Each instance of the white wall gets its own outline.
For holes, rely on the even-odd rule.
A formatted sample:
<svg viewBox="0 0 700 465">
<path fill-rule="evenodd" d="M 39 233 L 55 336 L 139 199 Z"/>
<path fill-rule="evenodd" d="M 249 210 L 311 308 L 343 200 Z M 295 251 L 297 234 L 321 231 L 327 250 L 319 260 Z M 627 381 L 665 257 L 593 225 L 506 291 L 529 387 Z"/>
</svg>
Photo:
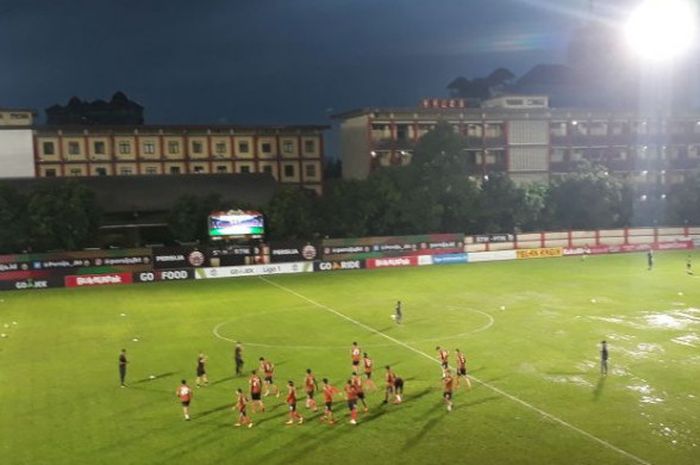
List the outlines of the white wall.
<svg viewBox="0 0 700 465">
<path fill-rule="evenodd" d="M 345 179 L 366 179 L 370 172 L 370 165 L 371 161 L 370 152 L 368 128 L 368 119 L 367 115 L 363 115 L 356 117 L 347 119 L 342 122 L 340 126 L 340 138 L 342 165 L 342 177 Z"/>
<path fill-rule="evenodd" d="M 33 150 L 33 138 L 31 129 L 0 129 L 0 178 L 31 177 L 35 177 L 34 159 Z"/>
</svg>

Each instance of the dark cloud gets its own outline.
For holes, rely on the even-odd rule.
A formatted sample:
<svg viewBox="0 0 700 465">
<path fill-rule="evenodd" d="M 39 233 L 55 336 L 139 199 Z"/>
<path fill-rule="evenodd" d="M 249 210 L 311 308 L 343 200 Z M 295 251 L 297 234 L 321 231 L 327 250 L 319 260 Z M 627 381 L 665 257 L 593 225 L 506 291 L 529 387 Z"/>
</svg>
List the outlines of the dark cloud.
<svg viewBox="0 0 700 465">
<path fill-rule="evenodd" d="M 562 60 L 568 34 L 582 20 L 552 7 L 566 2 L 574 12 L 588 2 L 426 0 L 207 0 L 119 0 L 0 0 L 0 104 L 42 108 L 76 95 L 86 98 L 105 98 L 119 88 L 145 105 L 149 122 L 208 122 L 215 121 L 282 122 L 323 122 L 330 107 L 337 111 L 367 104 L 390 105 L 412 104 L 425 95 L 443 95 L 445 85 L 458 74 L 477 75 L 505 65 L 520 73 L 537 62 Z"/>
</svg>

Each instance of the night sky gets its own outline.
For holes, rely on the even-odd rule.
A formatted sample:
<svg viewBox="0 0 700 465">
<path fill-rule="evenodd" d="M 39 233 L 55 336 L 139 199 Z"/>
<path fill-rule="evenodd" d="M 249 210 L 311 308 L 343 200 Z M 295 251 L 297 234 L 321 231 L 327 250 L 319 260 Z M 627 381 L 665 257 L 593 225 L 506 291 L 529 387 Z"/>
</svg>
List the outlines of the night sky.
<svg viewBox="0 0 700 465">
<path fill-rule="evenodd" d="M 326 123 L 328 114 L 366 105 L 414 105 L 423 96 L 444 96 L 446 85 L 456 76 L 478 77 L 502 65 L 519 75 L 537 63 L 566 62 L 566 45 L 573 30 L 585 21 L 589 0 L 501 0 L 481 1 L 459 0 L 113 0 L 0 0 L 0 106 L 21 106 L 42 110 L 53 103 L 65 103 L 72 94 L 86 99 L 107 98 L 118 89 L 146 107 L 146 121 L 152 123 Z M 626 2 L 599 0 L 596 9 L 602 15 L 611 3 Z"/>
</svg>

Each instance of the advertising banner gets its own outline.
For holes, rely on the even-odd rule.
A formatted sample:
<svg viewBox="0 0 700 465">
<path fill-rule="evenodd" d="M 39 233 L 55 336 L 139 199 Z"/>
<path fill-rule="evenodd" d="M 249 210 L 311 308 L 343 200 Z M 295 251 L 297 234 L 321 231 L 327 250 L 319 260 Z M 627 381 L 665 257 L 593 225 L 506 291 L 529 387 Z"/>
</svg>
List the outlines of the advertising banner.
<svg viewBox="0 0 700 465">
<path fill-rule="evenodd" d="M 477 262 L 498 261 L 507 260 L 515 260 L 517 257 L 516 250 L 505 250 L 503 251 L 472 252 L 468 253 L 468 260 L 470 263 Z"/>
<path fill-rule="evenodd" d="M 364 260 L 345 260 L 343 261 L 322 261 L 314 263 L 314 272 L 332 271 L 365 269 L 365 264 Z"/>
<path fill-rule="evenodd" d="M 39 254 L 27 254 L 5 255 L 0 256 L 0 280 L 34 277 L 31 273 L 38 272 L 50 273 L 52 275 L 62 275 L 71 274 L 78 270 L 82 273 L 92 273 L 96 274 L 103 273 L 147 270 L 152 268 L 151 248 L 136 249 L 92 250 L 69 252 L 62 252 Z"/>
<path fill-rule="evenodd" d="M 46 277 L 48 278 L 32 279 L 32 278 L 17 280 L 10 280 L 0 281 L 0 291 L 15 290 L 24 290 L 43 289 L 64 287 L 64 282 L 62 277 Z"/>
<path fill-rule="evenodd" d="M 271 242 L 267 248 L 269 259 L 267 262 L 274 263 L 310 261 L 320 258 L 320 244 L 312 242 Z"/>
<path fill-rule="evenodd" d="M 131 284 L 133 282 L 131 273 L 112 273 L 108 274 L 69 275 L 64 277 L 65 287 L 83 287 L 109 285 Z"/>
<path fill-rule="evenodd" d="M 468 256 L 465 252 L 461 254 L 453 254 L 437 255 L 432 257 L 432 264 L 436 265 L 451 264 L 460 264 L 468 263 Z"/>
<path fill-rule="evenodd" d="M 170 270 L 157 270 L 133 273 L 133 283 L 141 283 L 163 281 L 177 281 L 194 279 L 194 269 L 174 269 Z"/>
<path fill-rule="evenodd" d="M 212 268 L 200 268 L 195 270 L 195 279 L 209 279 L 266 275 L 309 272 L 313 271 L 314 267 L 312 262 L 296 262 L 292 263 L 268 264 Z"/>
<path fill-rule="evenodd" d="M 406 256 L 402 257 L 373 258 L 366 260 L 366 267 L 371 269 L 386 268 L 395 267 L 418 266 L 419 261 L 417 256 Z"/>
<path fill-rule="evenodd" d="M 474 236 L 474 243 L 488 243 L 509 242 L 513 242 L 515 237 L 513 234 L 491 234 L 489 235 L 478 235 Z"/>
<path fill-rule="evenodd" d="M 428 234 L 430 235 L 398 236 L 340 239 L 327 239 L 322 241 L 322 260 L 343 260 L 377 258 L 397 256 L 426 255 L 447 254 L 464 252 L 464 236 L 460 234 Z"/>
<path fill-rule="evenodd" d="M 256 257 L 262 252 L 259 248 L 251 245 L 229 245 L 231 246 L 211 247 L 165 247 L 153 249 L 153 269 L 170 269 L 191 268 L 246 265 L 256 263 L 261 260 Z"/>
<path fill-rule="evenodd" d="M 517 250 L 516 255 L 517 259 L 549 258 L 555 257 L 559 257 L 563 256 L 563 249 L 560 247 L 554 247 L 550 248 L 545 248 L 525 249 Z"/>
</svg>

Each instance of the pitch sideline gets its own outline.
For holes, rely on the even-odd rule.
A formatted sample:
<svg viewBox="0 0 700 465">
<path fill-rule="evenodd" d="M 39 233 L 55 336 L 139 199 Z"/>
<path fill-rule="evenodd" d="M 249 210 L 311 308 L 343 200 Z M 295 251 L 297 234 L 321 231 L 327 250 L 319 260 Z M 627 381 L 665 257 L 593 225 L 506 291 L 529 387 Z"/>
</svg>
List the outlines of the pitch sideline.
<svg viewBox="0 0 700 465">
<path fill-rule="evenodd" d="M 651 463 L 624 450 L 553 415 L 544 411 L 537 407 L 488 383 L 470 375 L 470 379 L 515 402 L 555 422 L 572 430 L 605 447 L 631 459 L 643 465 L 652 465 Z M 436 363 L 440 362 L 430 355 L 384 333 L 356 320 L 328 306 L 315 301 L 291 289 L 261 276 L 259 278 L 267 283 L 308 302 L 317 307 L 332 313 L 370 332 L 381 336 L 407 349 Z"/>
</svg>

